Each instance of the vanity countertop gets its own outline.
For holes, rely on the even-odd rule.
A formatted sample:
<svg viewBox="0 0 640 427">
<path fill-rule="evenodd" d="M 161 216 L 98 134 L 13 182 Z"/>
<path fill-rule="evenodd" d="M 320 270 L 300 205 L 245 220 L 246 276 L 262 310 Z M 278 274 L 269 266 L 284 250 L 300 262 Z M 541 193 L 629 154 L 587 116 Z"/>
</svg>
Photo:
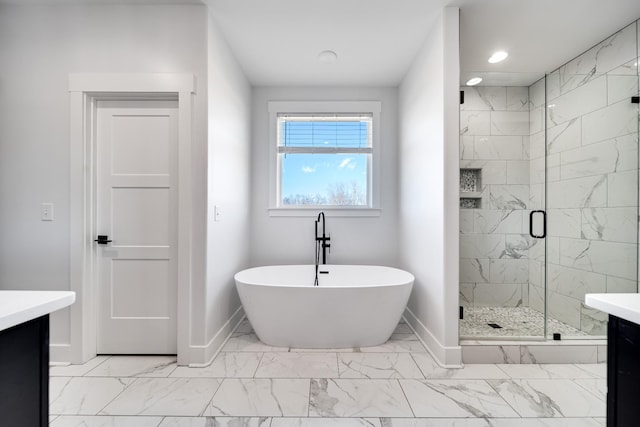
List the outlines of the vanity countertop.
<svg viewBox="0 0 640 427">
<path fill-rule="evenodd" d="M 586 305 L 623 319 L 640 325 L 640 293 L 609 293 L 607 294 L 585 294 L 585 303 Z"/>
<path fill-rule="evenodd" d="M 0 331 L 4 330 L 63 308 L 75 303 L 75 292 L 67 291 L 9 291 L 0 291 Z"/>
</svg>

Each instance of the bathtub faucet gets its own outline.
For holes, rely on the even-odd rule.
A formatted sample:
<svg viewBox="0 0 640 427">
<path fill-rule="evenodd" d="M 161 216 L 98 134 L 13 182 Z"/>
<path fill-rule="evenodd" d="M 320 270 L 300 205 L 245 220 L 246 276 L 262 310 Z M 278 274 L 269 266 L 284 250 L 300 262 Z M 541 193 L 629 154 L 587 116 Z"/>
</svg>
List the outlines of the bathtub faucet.
<svg viewBox="0 0 640 427">
<path fill-rule="evenodd" d="M 322 250 L 322 264 L 326 264 L 326 258 L 327 248 L 330 248 L 330 244 L 326 243 L 330 241 L 330 237 L 326 236 L 325 223 L 325 217 L 324 212 L 320 212 L 315 223 L 315 230 L 316 252 L 316 265 L 319 265 L 319 261 L 320 247 Z M 322 235 L 320 236 L 318 232 L 318 225 L 322 220 Z"/>
</svg>

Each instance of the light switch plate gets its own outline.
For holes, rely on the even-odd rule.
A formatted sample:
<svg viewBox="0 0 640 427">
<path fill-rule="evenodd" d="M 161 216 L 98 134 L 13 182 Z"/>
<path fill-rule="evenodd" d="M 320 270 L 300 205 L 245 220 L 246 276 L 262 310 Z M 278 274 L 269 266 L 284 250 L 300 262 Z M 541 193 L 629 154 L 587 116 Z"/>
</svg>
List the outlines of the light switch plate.
<svg viewBox="0 0 640 427">
<path fill-rule="evenodd" d="M 44 221 L 53 221 L 54 217 L 54 207 L 53 203 L 42 203 L 41 206 L 41 220 Z"/>
</svg>

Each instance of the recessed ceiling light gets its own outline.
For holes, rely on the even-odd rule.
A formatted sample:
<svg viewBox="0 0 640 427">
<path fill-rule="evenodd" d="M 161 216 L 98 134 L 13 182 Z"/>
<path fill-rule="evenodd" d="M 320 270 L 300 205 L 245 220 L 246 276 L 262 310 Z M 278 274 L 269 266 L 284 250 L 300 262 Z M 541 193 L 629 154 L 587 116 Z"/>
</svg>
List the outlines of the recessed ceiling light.
<svg viewBox="0 0 640 427">
<path fill-rule="evenodd" d="M 508 57 L 508 53 L 504 51 L 498 51 L 491 55 L 491 56 L 488 60 L 489 63 L 497 63 L 502 61 Z"/>
<path fill-rule="evenodd" d="M 483 79 L 480 77 L 474 77 L 470 79 L 466 82 L 467 87 L 468 86 L 473 86 L 479 84 Z"/>
<path fill-rule="evenodd" d="M 331 50 L 327 50 L 320 52 L 318 55 L 318 60 L 321 62 L 328 63 L 332 63 L 336 61 L 337 59 L 337 53 Z"/>
</svg>

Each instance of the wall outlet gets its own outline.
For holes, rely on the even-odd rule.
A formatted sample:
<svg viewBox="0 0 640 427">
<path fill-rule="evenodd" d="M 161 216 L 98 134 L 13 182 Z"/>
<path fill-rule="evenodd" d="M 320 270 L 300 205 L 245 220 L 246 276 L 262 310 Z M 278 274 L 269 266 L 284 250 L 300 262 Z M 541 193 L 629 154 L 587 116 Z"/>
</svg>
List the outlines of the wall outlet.
<svg viewBox="0 0 640 427">
<path fill-rule="evenodd" d="M 42 203 L 41 206 L 41 221 L 53 221 L 54 217 L 54 207 L 53 203 Z"/>
</svg>

